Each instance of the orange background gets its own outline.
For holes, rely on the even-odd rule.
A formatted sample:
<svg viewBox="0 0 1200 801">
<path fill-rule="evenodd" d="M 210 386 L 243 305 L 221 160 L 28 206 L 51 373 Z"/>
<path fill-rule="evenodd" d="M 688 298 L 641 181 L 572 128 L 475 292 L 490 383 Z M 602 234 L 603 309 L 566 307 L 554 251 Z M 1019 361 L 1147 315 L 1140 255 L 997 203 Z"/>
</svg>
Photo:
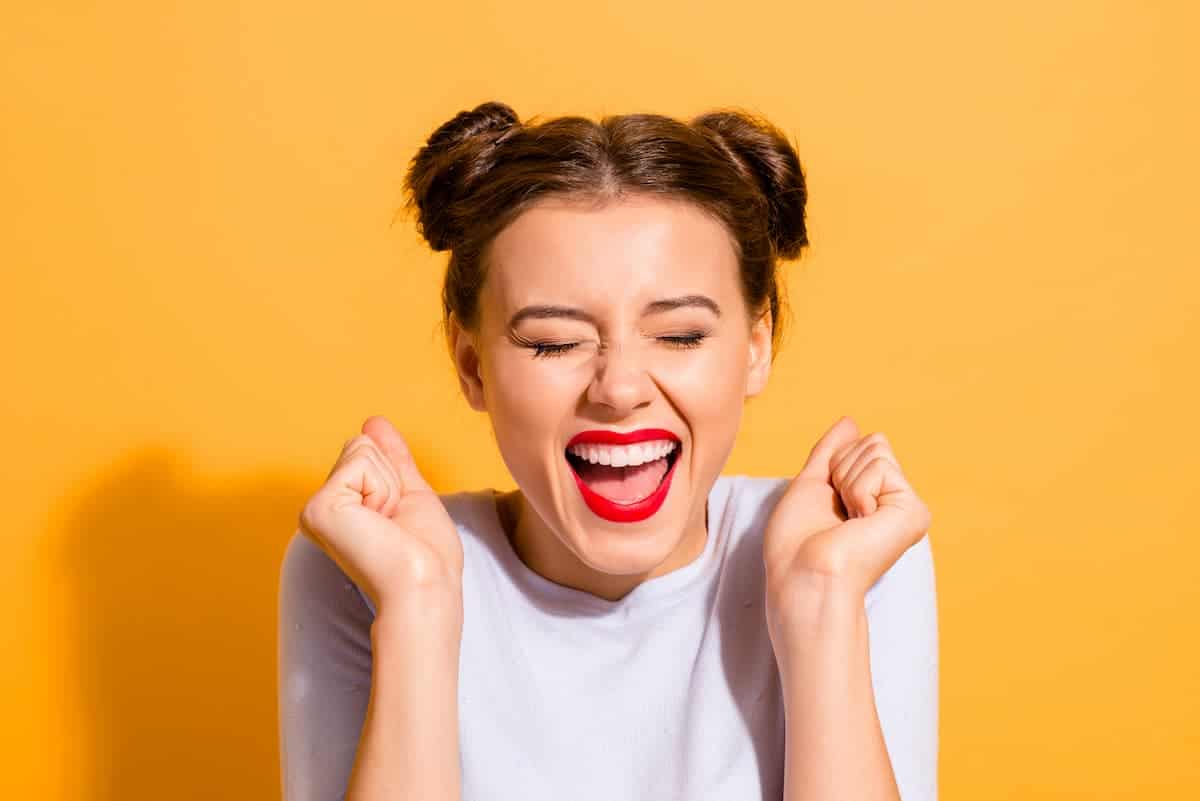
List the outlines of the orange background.
<svg viewBox="0 0 1200 801">
<path fill-rule="evenodd" d="M 511 487 L 485 422 L 460 399 L 436 328 L 442 255 L 426 250 L 409 219 L 390 225 L 408 159 L 441 121 L 488 98 L 509 102 L 522 116 L 655 111 L 683 117 L 727 103 L 762 112 L 793 137 L 809 176 L 812 250 L 786 270 L 794 322 L 766 395 L 754 402 L 728 471 L 779 476 L 798 470 L 814 440 L 843 413 L 889 437 L 910 479 L 932 509 L 942 639 L 941 786 L 945 800 L 1181 798 L 1200 786 L 1196 473 L 1200 298 L 1197 251 L 1197 13 L 1189 3 L 1006 2 L 704 4 L 695 2 L 340 4 L 245 2 L 83 4 L 51 0 L 0 11 L 0 261 L 3 278 L 3 462 L 0 659 L 6 796 L 52 800 L 278 798 L 274 622 L 279 560 L 300 509 L 365 416 L 386 413 L 406 435 L 437 488 Z"/>
</svg>

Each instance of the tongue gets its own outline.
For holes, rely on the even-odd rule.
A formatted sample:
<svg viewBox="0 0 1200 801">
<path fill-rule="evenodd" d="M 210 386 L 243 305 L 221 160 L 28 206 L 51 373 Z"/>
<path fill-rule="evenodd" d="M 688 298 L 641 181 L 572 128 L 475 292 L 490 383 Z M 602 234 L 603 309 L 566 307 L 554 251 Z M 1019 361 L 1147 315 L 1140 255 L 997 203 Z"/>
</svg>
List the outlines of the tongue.
<svg viewBox="0 0 1200 801">
<path fill-rule="evenodd" d="M 594 492 L 614 502 L 628 504 L 644 499 L 655 491 L 667 472 L 668 462 L 666 457 L 633 467 L 612 467 L 580 461 L 574 463 L 576 471 L 585 484 Z"/>
</svg>

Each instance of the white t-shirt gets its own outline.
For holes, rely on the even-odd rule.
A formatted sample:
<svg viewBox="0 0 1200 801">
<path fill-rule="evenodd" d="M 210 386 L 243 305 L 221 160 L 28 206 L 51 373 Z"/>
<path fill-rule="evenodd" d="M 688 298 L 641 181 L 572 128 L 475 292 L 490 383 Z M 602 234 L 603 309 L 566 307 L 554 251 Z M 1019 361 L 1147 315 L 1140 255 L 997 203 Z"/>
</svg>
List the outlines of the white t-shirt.
<svg viewBox="0 0 1200 801">
<path fill-rule="evenodd" d="M 684 567 L 646 581 L 615 603 L 547 580 L 519 561 L 502 529 L 491 489 L 441 495 L 464 545 L 464 612 L 458 691 L 463 801 L 739 801 L 782 798 L 785 722 L 779 677 L 764 617 L 763 528 L 789 479 L 721 475 L 709 495 L 709 532 L 703 554 Z M 281 567 L 279 605 L 279 725 L 284 801 L 333 801 L 344 797 L 369 699 L 372 668 L 370 628 L 375 613 L 369 599 L 316 544 L 298 531 L 289 543 Z M 865 595 L 873 691 L 884 738 L 903 801 L 936 801 L 937 791 L 938 713 L 938 630 L 932 554 L 928 534 L 902 555 Z"/>
</svg>

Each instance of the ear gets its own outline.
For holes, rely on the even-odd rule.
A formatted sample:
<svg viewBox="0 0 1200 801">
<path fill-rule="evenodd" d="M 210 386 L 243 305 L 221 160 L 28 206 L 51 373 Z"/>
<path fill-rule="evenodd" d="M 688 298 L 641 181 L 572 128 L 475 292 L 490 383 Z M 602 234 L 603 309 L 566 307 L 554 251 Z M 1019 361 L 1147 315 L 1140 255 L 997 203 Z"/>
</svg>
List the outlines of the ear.
<svg viewBox="0 0 1200 801">
<path fill-rule="evenodd" d="M 450 348 L 462 391 L 470 407 L 477 411 L 486 411 L 486 406 L 481 373 L 481 360 L 473 335 L 463 327 L 457 317 L 452 314 L 449 321 Z"/>
<path fill-rule="evenodd" d="M 757 396 L 766 386 L 771 366 L 773 319 L 768 306 L 752 325 L 749 342 L 749 360 L 746 387 L 746 398 Z"/>
</svg>

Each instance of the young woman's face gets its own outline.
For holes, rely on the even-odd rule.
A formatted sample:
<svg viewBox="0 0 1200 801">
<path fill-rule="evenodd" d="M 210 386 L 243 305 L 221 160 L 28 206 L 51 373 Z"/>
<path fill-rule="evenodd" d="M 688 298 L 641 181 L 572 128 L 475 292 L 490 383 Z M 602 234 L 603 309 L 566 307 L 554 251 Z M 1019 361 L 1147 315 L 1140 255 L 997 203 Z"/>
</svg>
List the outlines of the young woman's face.
<svg viewBox="0 0 1200 801">
<path fill-rule="evenodd" d="M 735 250 L 724 226 L 692 204 L 638 195 L 598 209 L 547 198 L 525 211 L 492 241 L 475 335 L 452 325 L 456 366 L 470 405 L 488 412 L 503 459 L 523 492 L 514 544 L 530 567 L 554 581 L 615 600 L 642 580 L 671 571 L 697 557 L 704 548 L 706 499 L 733 446 L 745 399 L 764 388 L 770 364 L 770 317 L 753 319 L 743 299 Z"/>
</svg>

